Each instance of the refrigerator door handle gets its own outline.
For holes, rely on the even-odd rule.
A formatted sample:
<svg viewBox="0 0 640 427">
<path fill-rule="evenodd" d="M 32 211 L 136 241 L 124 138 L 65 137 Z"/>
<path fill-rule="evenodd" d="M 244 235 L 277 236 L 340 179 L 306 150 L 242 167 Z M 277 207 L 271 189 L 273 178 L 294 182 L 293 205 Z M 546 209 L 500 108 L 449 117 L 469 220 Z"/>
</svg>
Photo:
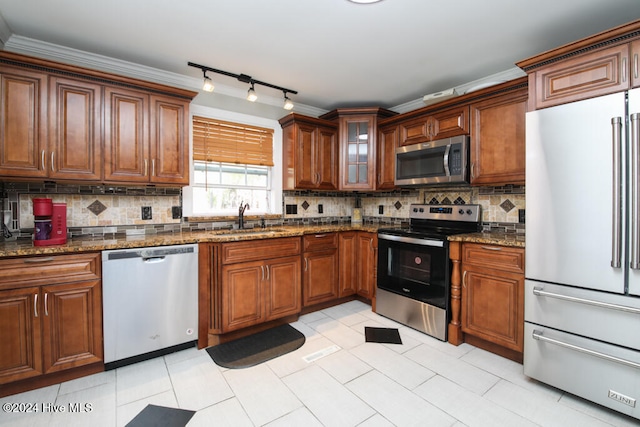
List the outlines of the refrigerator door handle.
<svg viewBox="0 0 640 427">
<path fill-rule="evenodd" d="M 640 202 L 640 187 L 638 181 L 640 177 L 639 173 L 640 167 L 640 113 L 635 113 L 630 115 L 631 157 L 631 221 L 630 268 L 636 270 L 640 269 L 640 226 L 639 222 Z"/>
<path fill-rule="evenodd" d="M 621 178 L 621 169 L 622 117 L 615 117 L 611 119 L 612 129 L 613 172 L 612 181 L 612 252 L 611 267 L 616 268 L 621 268 L 621 255 L 622 227 L 621 223 L 622 219 Z"/>
</svg>

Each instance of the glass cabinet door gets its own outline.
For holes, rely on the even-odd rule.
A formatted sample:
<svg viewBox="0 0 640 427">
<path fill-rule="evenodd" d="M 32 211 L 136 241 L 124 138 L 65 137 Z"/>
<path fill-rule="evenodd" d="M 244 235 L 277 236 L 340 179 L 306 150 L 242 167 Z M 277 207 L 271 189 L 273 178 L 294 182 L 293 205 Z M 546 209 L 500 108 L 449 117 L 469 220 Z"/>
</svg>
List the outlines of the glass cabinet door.
<svg viewBox="0 0 640 427">
<path fill-rule="evenodd" d="M 373 144 L 375 139 L 372 133 L 374 130 L 372 120 L 368 117 L 364 119 L 358 118 L 347 118 L 343 123 L 344 134 L 342 137 L 342 148 L 343 152 L 342 165 L 342 176 L 341 183 L 343 189 L 374 189 L 373 174 L 374 163 L 373 154 L 374 156 Z"/>
</svg>

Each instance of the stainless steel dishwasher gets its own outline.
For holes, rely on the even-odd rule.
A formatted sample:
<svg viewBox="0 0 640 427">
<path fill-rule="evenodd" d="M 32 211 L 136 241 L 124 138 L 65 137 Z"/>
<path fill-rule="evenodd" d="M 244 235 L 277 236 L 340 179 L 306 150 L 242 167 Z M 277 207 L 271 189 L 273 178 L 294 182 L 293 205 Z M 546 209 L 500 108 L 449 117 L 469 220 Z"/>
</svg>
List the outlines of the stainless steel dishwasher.
<svg viewBox="0 0 640 427">
<path fill-rule="evenodd" d="M 104 358 L 106 369 L 111 369 L 192 346 L 197 339 L 198 307 L 198 244 L 152 247 L 121 250 L 102 251 L 104 350 Z"/>
</svg>

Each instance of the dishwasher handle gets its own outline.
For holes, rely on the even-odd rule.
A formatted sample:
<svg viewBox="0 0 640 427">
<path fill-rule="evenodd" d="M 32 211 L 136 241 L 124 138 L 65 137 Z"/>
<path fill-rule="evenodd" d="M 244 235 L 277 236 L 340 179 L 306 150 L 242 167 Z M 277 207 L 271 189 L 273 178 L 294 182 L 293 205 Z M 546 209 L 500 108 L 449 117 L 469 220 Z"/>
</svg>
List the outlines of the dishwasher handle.
<svg viewBox="0 0 640 427">
<path fill-rule="evenodd" d="M 154 256 L 146 257 L 142 256 L 143 262 L 151 264 L 152 263 L 159 263 L 164 261 L 166 257 L 164 256 Z"/>
</svg>

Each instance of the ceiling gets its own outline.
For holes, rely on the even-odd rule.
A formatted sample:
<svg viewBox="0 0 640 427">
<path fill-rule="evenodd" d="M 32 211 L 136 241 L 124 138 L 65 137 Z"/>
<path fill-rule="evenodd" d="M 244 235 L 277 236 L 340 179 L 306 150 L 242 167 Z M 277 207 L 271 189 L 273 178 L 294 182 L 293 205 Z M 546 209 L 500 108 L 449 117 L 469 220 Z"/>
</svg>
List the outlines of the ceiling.
<svg viewBox="0 0 640 427">
<path fill-rule="evenodd" d="M 299 91 L 291 97 L 296 104 L 294 111 L 321 113 L 337 107 L 378 106 L 402 111 L 419 107 L 424 95 L 452 88 L 469 87 L 487 81 L 502 80 L 520 71 L 515 68 L 515 62 L 561 45 L 640 18 L 640 0 L 539 0 L 533 1 L 489 0 L 384 0 L 376 4 L 360 5 L 344 0 L 154 0 L 113 0 L 105 1 L 69 0 L 0 0 L 0 37 L 6 49 L 57 60 L 66 55 L 66 61 L 107 70 L 111 58 L 119 64 L 121 74 L 142 74 L 149 79 L 200 90 L 202 71 L 186 65 L 189 61 L 236 74 L 247 74 L 258 80 Z M 255 106 L 243 99 L 249 86 L 227 76 L 209 73 L 217 88 L 212 94 L 200 92 L 198 103 L 224 109 L 275 118 L 287 114 L 282 108 L 282 92 L 267 87 L 255 86 L 260 98 Z"/>
</svg>

